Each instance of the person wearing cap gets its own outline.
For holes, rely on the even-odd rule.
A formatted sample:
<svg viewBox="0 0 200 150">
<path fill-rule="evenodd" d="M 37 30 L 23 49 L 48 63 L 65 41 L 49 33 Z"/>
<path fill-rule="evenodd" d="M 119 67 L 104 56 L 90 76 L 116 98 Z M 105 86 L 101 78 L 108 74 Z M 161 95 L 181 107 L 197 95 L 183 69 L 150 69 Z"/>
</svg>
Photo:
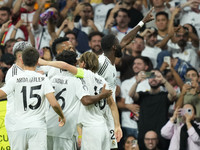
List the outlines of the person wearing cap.
<svg viewBox="0 0 200 150">
<path fill-rule="evenodd" d="M 16 42 L 14 46 L 13 47 L 13 52 L 15 59 L 15 64 L 13 64 L 11 68 L 8 71 L 5 78 L 5 83 L 7 83 L 13 76 L 18 75 L 24 71 L 24 66 L 22 62 L 22 51 L 26 49 L 28 47 L 32 47 L 32 45 L 30 43 L 23 41 L 19 42 Z M 10 143 L 14 142 L 14 139 L 12 137 L 12 133 L 15 132 L 15 127 L 14 129 L 15 123 L 15 118 L 16 120 L 14 113 L 14 103 L 13 105 L 14 97 L 14 93 L 7 95 L 7 110 L 5 118 L 5 126 L 8 134 L 9 140 Z"/>
<path fill-rule="evenodd" d="M 1 61 L 1 67 L 5 67 L 9 69 L 14 63 L 15 59 L 16 58 L 12 55 L 14 54 L 6 53 L 2 55 L 1 58 L 0 63 Z"/>
<path fill-rule="evenodd" d="M 177 57 L 177 58 L 172 57 L 171 53 L 169 51 L 165 50 L 163 51 L 162 51 L 158 54 L 157 59 L 157 67 L 155 68 L 160 69 L 164 61 L 164 57 L 167 56 L 169 56 L 171 59 L 171 66 L 173 66 L 175 70 L 179 75 L 184 82 L 185 80 L 185 75 L 188 68 L 192 67 L 189 63 Z M 170 67 L 170 64 L 169 65 Z"/>
<path fill-rule="evenodd" d="M 144 30 L 146 31 L 142 32 L 144 33 L 145 32 L 146 42 L 145 48 L 142 52 L 141 55 L 144 56 L 149 57 L 151 60 L 155 69 L 156 65 L 157 67 L 157 63 L 156 61 L 158 53 L 162 52 L 161 51 L 161 49 L 155 46 L 157 42 L 157 37 L 158 33 L 156 28 L 152 27 L 149 28 Z"/>
</svg>

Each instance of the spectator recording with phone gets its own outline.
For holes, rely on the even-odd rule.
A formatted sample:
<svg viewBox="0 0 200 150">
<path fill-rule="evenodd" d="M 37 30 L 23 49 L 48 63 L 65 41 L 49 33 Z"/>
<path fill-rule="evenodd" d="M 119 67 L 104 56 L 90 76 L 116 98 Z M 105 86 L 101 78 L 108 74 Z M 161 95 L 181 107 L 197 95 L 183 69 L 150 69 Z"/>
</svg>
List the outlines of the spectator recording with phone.
<svg viewBox="0 0 200 150">
<path fill-rule="evenodd" d="M 145 135 L 147 131 L 152 130 L 156 132 L 158 136 L 159 140 L 158 148 L 164 150 L 168 150 L 169 142 L 163 138 L 162 138 L 160 134 L 160 130 L 168 120 L 168 110 L 171 103 L 176 100 L 176 93 L 174 89 L 168 81 L 164 78 L 159 70 L 154 70 L 150 71 L 152 72 L 151 78 L 148 79 L 150 87 L 151 87 L 149 91 L 143 92 L 136 92 L 138 86 L 141 81 L 147 78 L 147 76 L 144 71 L 140 71 L 136 79 L 136 81 L 131 88 L 128 95 L 134 99 L 134 103 L 139 104 L 140 108 L 140 113 L 138 127 L 139 125 L 139 129 L 138 140 L 140 149 L 145 149 L 144 138 Z M 162 85 L 164 85 L 168 92 L 162 91 L 160 87 Z"/>
<path fill-rule="evenodd" d="M 196 108 L 196 120 L 200 121 L 200 91 L 198 82 L 199 76 L 199 75 L 196 69 L 192 68 L 188 68 L 186 72 L 186 78 L 185 83 L 182 88 L 182 93 L 178 95 L 179 98 L 177 102 L 176 103 L 176 107 L 182 107 L 184 104 L 189 103 L 193 104 Z"/>
<path fill-rule="evenodd" d="M 133 99 L 129 96 L 129 92 L 133 84 L 136 83 L 136 80 L 140 71 L 150 71 L 152 68 L 151 60 L 149 58 L 141 56 L 139 56 L 134 59 L 133 67 L 132 67 L 135 74 L 133 77 L 122 82 L 121 89 L 121 100 L 117 103 L 118 105 L 119 110 L 120 109 L 122 113 L 121 118 L 123 134 L 125 137 L 129 135 L 131 135 L 137 138 L 138 136 L 138 127 L 137 123 L 139 115 L 140 109 L 139 105 L 135 104 L 134 103 L 134 99 Z M 145 92 L 150 90 L 150 86 L 148 80 L 149 79 L 144 79 L 141 83 L 140 82 L 136 91 L 138 92 L 141 91 Z"/>
<path fill-rule="evenodd" d="M 123 142 L 123 146 L 122 150 L 139 150 L 139 149 L 136 138 L 134 136 L 130 135 L 125 137 L 124 136 Z"/>
<path fill-rule="evenodd" d="M 200 148 L 200 123 L 198 123 L 195 121 L 194 121 L 196 113 L 196 108 L 194 105 L 187 103 L 182 107 L 184 108 L 180 109 L 177 107 L 173 115 L 167 123 L 161 130 L 161 135 L 165 138 L 171 140 L 170 143 L 169 149 L 172 150 L 178 150 L 176 149 L 185 150 L 199 150 Z"/>
<path fill-rule="evenodd" d="M 149 131 L 145 134 L 144 141 L 146 148 L 146 150 L 159 150 L 157 146 L 159 142 L 159 140 L 156 132 L 152 131 Z"/>
<path fill-rule="evenodd" d="M 165 50 L 161 52 L 160 52 L 157 57 L 157 67 L 155 68 L 160 69 L 164 61 L 164 59 L 166 56 L 170 57 L 170 61 L 168 61 L 168 65 L 169 63 L 171 64 L 167 67 L 170 67 L 170 65 L 174 67 L 174 69 L 179 75 L 184 82 L 185 80 L 185 76 L 187 69 L 192 67 L 189 63 L 185 61 L 180 59 L 181 58 L 175 57 L 177 58 L 172 57 L 170 52 L 166 50 Z"/>
</svg>

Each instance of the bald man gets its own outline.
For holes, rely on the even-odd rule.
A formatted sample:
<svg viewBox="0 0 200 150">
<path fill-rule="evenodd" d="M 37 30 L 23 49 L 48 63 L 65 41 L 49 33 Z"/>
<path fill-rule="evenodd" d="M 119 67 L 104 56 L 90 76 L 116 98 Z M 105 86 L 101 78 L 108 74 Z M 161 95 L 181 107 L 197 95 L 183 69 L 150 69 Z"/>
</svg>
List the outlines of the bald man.
<svg viewBox="0 0 200 150">
<path fill-rule="evenodd" d="M 152 131 L 148 131 L 145 135 L 144 142 L 147 150 L 159 150 L 157 147 L 158 141 L 159 143 L 158 137 L 156 132 Z"/>
</svg>

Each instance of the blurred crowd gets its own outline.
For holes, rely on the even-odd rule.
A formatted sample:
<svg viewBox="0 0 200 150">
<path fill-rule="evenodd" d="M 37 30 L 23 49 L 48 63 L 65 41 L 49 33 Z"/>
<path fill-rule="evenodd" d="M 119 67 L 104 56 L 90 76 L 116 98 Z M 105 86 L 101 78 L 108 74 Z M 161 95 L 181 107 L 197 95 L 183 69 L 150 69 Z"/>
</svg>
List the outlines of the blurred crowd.
<svg viewBox="0 0 200 150">
<path fill-rule="evenodd" d="M 53 44 L 56 40 L 57 44 L 63 41 L 58 37 L 67 37 L 68 41 L 64 46 L 76 52 L 79 58 L 81 54 L 87 51 L 93 52 L 99 56 L 103 54 L 103 50 L 101 46 L 101 40 L 104 35 L 113 34 L 118 38 L 119 42 L 137 25 L 150 10 L 154 6 L 152 13 L 154 20 L 145 24 L 140 30 L 132 42 L 122 49 L 123 57 L 115 59 L 115 66 L 117 70 L 116 93 L 116 102 L 120 113 L 121 125 L 123 133 L 123 137 L 118 144 L 118 150 L 177 150 L 200 150 L 200 81 L 199 75 L 200 67 L 200 46 L 199 42 L 200 30 L 200 0 L 92 0 L 5 0 L 0 2 L 0 38 L 1 42 L 0 51 L 0 76 L 1 86 L 5 81 L 5 76 L 7 71 L 15 62 L 15 57 L 13 54 L 13 47 L 16 42 L 23 41 L 28 41 L 38 50 L 42 59 L 49 61 L 55 60 L 54 56 L 58 53 L 63 50 L 62 44 L 57 47 Z M 140 143 L 138 148 L 137 143 Z"/>
</svg>

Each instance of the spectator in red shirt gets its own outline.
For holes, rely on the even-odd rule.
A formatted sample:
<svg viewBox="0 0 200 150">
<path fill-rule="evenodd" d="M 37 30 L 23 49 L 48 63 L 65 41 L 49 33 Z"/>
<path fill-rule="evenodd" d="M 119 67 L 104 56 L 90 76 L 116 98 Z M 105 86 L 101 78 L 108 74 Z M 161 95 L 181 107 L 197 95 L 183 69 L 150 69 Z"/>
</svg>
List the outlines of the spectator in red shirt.
<svg viewBox="0 0 200 150">
<path fill-rule="evenodd" d="M 36 2 L 36 0 L 24 0 L 24 6 L 22 7 L 23 0 L 17 0 L 17 1 L 14 6 L 12 12 L 12 16 L 13 24 L 15 25 L 21 18 L 21 14 L 24 13 L 25 13 L 27 17 L 27 21 L 31 24 L 32 24 L 33 17 L 35 13 L 36 10 L 34 9 L 34 5 Z M 26 28 L 26 26 L 21 26 L 20 28 L 24 33 L 26 42 L 28 39 L 28 32 Z"/>
</svg>

